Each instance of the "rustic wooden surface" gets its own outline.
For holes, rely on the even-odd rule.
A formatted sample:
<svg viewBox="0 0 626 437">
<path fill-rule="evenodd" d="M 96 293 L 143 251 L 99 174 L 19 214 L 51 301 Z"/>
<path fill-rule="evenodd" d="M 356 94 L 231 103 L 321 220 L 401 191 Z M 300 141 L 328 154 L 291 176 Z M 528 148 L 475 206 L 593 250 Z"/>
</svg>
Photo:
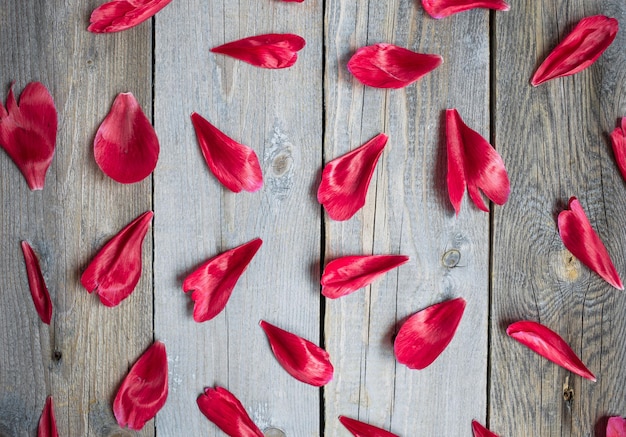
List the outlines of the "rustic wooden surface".
<svg viewBox="0 0 626 437">
<path fill-rule="evenodd" d="M 0 8 L 0 93 L 3 103 L 12 80 L 17 96 L 28 82 L 39 79 L 51 90 L 59 113 L 58 147 L 43 191 L 32 192 L 6 153 L 0 153 L 1 240 L 0 248 L 0 437 L 33 436 L 47 395 L 54 396 L 60 436 L 141 436 L 224 435 L 197 410 L 196 398 L 206 386 L 222 385 L 236 394 L 268 437 L 349 436 L 337 420 L 338 414 L 360 419 L 404 436 L 471 436 L 470 421 L 475 418 L 502 436 L 601 436 L 607 415 L 626 415 L 625 294 L 610 287 L 566 252 L 557 234 L 556 217 L 571 195 L 578 197 L 620 271 L 626 278 L 626 187 L 613 160 L 608 134 L 626 112 L 626 5 L 622 0 L 538 2 L 513 1 L 509 12 L 470 11 L 437 21 L 427 16 L 418 1 L 362 2 L 308 0 L 304 2 L 175 0 L 150 21 L 118 34 L 95 35 L 86 31 L 90 14 L 101 0 L 5 1 Z M 468 125 L 492 140 L 503 157 L 512 181 L 510 202 L 485 215 L 465 199 L 458 218 L 446 198 L 443 110 L 456 107 Z M 162 148 L 155 174 L 137 185 L 122 186 L 105 177 L 93 161 L 92 140 L 116 94 L 130 90 L 153 120 Z M 151 208 L 156 215 L 143 247 L 144 270 L 137 290 L 117 308 L 106 308 L 79 285 L 80 273 L 100 247 L 132 219 Z M 331 222 L 315 200 L 322 164 L 355 148 L 382 131 L 390 140 L 377 166 L 364 208 L 346 223 Z M 154 339 L 166 342 L 171 390 L 165 408 L 139 433 L 118 428 L 111 410 L 112 399 L 128 368 Z M 399 322 L 424 307 L 460 295 L 469 302 L 456 337 L 437 361 L 424 371 L 412 371 L 394 361 L 392 343 Z M 182 292 L 182 278 L 204 260 L 259 236 L 264 242 L 221 315 L 201 325 L 193 322 L 191 299 Z M 618 18 L 622 28 L 615 42 L 595 65 L 577 75 L 532 87 L 528 84 L 535 68 L 581 17 L 600 13 Z M 379 42 L 393 43 L 420 52 L 442 54 L 444 65 L 404 90 L 383 91 L 362 86 L 347 71 L 346 62 L 358 47 Z M 189 116 L 195 111 L 258 154 L 265 182 L 260 192 L 232 194 L 220 186 L 203 161 Z M 335 366 L 335 378 L 322 390 L 295 381 L 277 364 L 258 322 L 263 319 L 325 346 Z M 400 253 L 412 260 L 365 289 L 335 301 L 320 298 L 319 277 L 325 263 L 342 255 Z M 296 32 L 308 41 L 294 68 L 276 71 L 263 70 L 209 51 L 211 47 L 246 36 L 272 32 Z M 599 378 L 592 384 L 542 359 L 506 336 L 506 325 L 520 319 L 538 320 L 560 333 Z M 39 255 L 55 309 L 50 327 L 41 323 L 32 305 L 19 241 L 28 240 Z M 571 401 L 563 401 L 564 384 L 574 393 Z"/>
</svg>

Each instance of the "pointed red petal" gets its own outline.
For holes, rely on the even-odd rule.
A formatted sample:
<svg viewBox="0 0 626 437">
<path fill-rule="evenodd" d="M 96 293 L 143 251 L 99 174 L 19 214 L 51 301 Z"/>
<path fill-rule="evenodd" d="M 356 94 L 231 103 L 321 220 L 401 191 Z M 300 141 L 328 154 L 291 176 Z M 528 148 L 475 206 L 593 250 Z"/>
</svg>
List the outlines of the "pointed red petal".
<svg viewBox="0 0 626 437">
<path fill-rule="evenodd" d="M 90 18 L 90 25 L 87 30 L 96 33 L 108 33 L 122 31 L 133 27 L 149 19 L 171 2 L 171 0 L 114 0 L 100 6 L 93 11 Z"/>
<path fill-rule="evenodd" d="M 258 159 L 254 150 L 231 139 L 201 116 L 194 112 L 191 117 L 202 153 L 211 171 L 220 182 L 227 188 L 236 193 L 240 192 L 242 189 L 251 192 L 257 191 L 262 187 L 263 181 L 262 173 Z"/>
<path fill-rule="evenodd" d="M 19 106 L 16 102 L 11 85 L 7 98 L 6 109 L 0 104 L 0 145 L 10 157 L 22 173 L 31 190 L 41 190 L 44 186 L 46 173 L 52 161 L 55 148 L 57 129 L 57 114 L 52 97 L 44 85 L 38 82 L 30 82 L 24 89 L 20 97 Z"/>
<path fill-rule="evenodd" d="M 339 416 L 339 420 L 345 428 L 349 431 L 356 437 L 398 437 L 397 435 L 380 428 L 343 416 Z"/>
<path fill-rule="evenodd" d="M 402 88 L 416 81 L 439 66 L 442 62 L 442 57 L 438 55 L 424 54 L 418 53 L 390 44 L 383 43 L 359 48 L 349 61 L 347 65 L 348 70 L 362 83 L 369 86 L 381 88 Z"/>
<path fill-rule="evenodd" d="M 46 324 L 50 324 L 52 312 L 52 304 L 48 290 L 43 277 L 38 259 L 32 248 L 26 241 L 22 241 L 21 244 L 25 262 L 30 290 L 35 308 L 41 319 Z"/>
<path fill-rule="evenodd" d="M 219 314 L 225 307 L 239 278 L 246 269 L 248 265 L 259 249 L 262 244 L 262 240 L 258 238 L 215 256 L 204 263 L 184 280 L 183 287 L 184 292 L 193 291 L 191 298 L 195 302 L 193 315 L 195 322 L 202 322 L 210 320 Z"/>
<path fill-rule="evenodd" d="M 564 368 L 587 379 L 589 379 L 595 382 L 596 378 L 585 366 L 563 339 L 556 333 L 545 326 L 533 321 L 522 321 L 511 324 L 507 329 L 507 334 L 538 354 Z"/>
<path fill-rule="evenodd" d="M 267 34 L 243 38 L 211 49 L 211 52 L 224 54 L 235 58 L 259 67 L 271 69 L 278 69 L 290 67 L 295 64 L 297 57 L 297 52 L 305 46 L 305 41 L 302 37 L 292 34 Z"/>
<path fill-rule="evenodd" d="M 116 306 L 133 292 L 141 276 L 142 264 L 142 243 L 146 234 L 153 215 L 153 211 L 147 211 L 130 223 L 116 235 L 98 252 L 82 275 L 81 280 L 82 285 L 89 293 L 96 292 L 104 305 L 111 307 Z"/>
<path fill-rule="evenodd" d="M 573 196 L 569 202 L 569 210 L 565 210 L 558 214 L 558 226 L 560 235 L 564 245 L 569 251 L 585 265 L 595 272 L 611 285 L 616 288 L 622 290 L 624 289 L 622 282 L 611 260 L 606 248 L 592 227 L 579 201 Z"/>
<path fill-rule="evenodd" d="M 154 129 L 132 93 L 120 93 L 116 98 L 108 114 L 97 131 L 94 142 L 94 154 L 96 162 L 103 172 L 116 181 L 122 183 L 134 183 L 142 180 L 152 173 L 156 166 L 159 153 L 159 143 Z"/>
<path fill-rule="evenodd" d="M 612 144 L 613 151 L 620 171 L 623 178 L 626 180 L 626 117 L 621 118 L 621 126 L 614 129 L 610 136 Z"/>
<path fill-rule="evenodd" d="M 321 183 L 317 195 L 318 200 L 324 207 L 330 217 L 334 220 L 342 221 L 351 218 L 358 210 L 364 206 L 368 187 L 376 165 L 388 139 L 387 135 L 381 133 L 360 147 L 328 163 L 323 170 Z"/>
<path fill-rule="evenodd" d="M 503 11 L 507 11 L 511 8 L 505 1 L 501 0 L 422 0 L 422 4 L 425 11 L 432 17 L 436 19 L 440 19 L 461 12 L 477 8 L 485 8 Z"/>
<path fill-rule="evenodd" d="M 53 400 L 52 396 L 48 396 L 41 416 L 39 421 L 37 437 L 58 437 L 58 433 L 57 428 L 54 412 Z"/>
<path fill-rule="evenodd" d="M 152 419 L 165 404 L 168 394 L 168 368 L 165 344 L 156 340 L 142 355 L 132 367 L 119 388 L 113 404 L 113 412 L 120 427 L 128 426 L 131 430 L 141 430 L 146 422 Z"/>
<path fill-rule="evenodd" d="M 535 86 L 552 79 L 572 75 L 579 72 L 594 63 L 611 44 L 615 38 L 619 27 L 618 20 L 601 15 L 583 18 L 565 39 L 558 44 L 538 68 L 531 80 L 531 84 Z"/>
<path fill-rule="evenodd" d="M 474 420 L 472 422 L 472 426 L 474 437 L 499 437 L 498 435 L 490 431 L 478 422 Z"/>
<path fill-rule="evenodd" d="M 368 285 L 387 272 L 407 262 L 409 258 L 403 255 L 375 255 L 373 256 L 348 256 L 336 259 L 328 263 L 325 268 L 321 278 L 322 294 L 328 298 L 335 299 L 353 292 Z"/>
<path fill-rule="evenodd" d="M 606 430 L 606 437 L 626 437 L 626 419 L 619 417 L 609 417 Z"/>
<path fill-rule="evenodd" d="M 205 393 L 197 398 L 197 403 L 199 408 L 204 415 L 230 437 L 265 437 L 261 431 L 250 418 L 240 401 L 231 393 L 221 387 L 213 388 L 206 388 Z"/>
<path fill-rule="evenodd" d="M 287 372 L 299 381 L 318 387 L 325 385 L 332 379 L 334 370 L 329 358 L 329 354 L 324 350 L 313 343 L 294 334 L 281 329 L 262 320 L 260 324 L 267 336 L 276 359 Z"/>
</svg>

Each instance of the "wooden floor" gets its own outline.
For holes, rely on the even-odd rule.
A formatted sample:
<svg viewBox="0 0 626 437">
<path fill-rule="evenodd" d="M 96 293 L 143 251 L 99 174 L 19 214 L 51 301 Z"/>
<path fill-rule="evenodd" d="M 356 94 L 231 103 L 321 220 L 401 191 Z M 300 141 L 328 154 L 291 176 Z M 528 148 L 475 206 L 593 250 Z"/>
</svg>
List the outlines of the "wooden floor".
<svg viewBox="0 0 626 437">
<path fill-rule="evenodd" d="M 557 233 L 556 216 L 571 195 L 578 197 L 623 277 L 626 273 L 626 188 L 615 163 L 607 135 L 626 114 L 626 2 L 622 0 L 511 0 L 510 12 L 469 11 L 439 21 L 428 17 L 417 0 L 362 1 L 324 0 L 284 3 L 277 0 L 174 0 L 151 21 L 121 33 L 100 36 L 86 31 L 91 12 L 102 0 L 3 0 L 0 6 L 0 93 L 3 103 L 12 80 L 18 94 L 29 81 L 42 81 L 51 91 L 60 117 L 57 147 L 44 190 L 32 193 L 8 155 L 0 151 L 0 437 L 34 436 L 46 396 L 53 394 L 61 436 L 223 436 L 197 409 L 196 398 L 206 386 L 222 385 L 238 396 L 257 425 L 271 437 L 349 436 L 336 417 L 345 414 L 404 436 L 472 436 L 470 421 L 476 419 L 501 436 L 602 436 L 607 416 L 626 415 L 626 294 L 612 288 L 567 253 Z M 443 116 L 445 108 L 457 108 L 467 124 L 492 141 L 501 154 L 510 175 L 512 191 L 508 203 L 484 214 L 466 199 L 457 218 L 447 198 Z M 93 161 L 93 137 L 117 93 L 131 91 L 154 123 L 162 149 L 154 175 L 135 185 L 120 185 L 104 175 Z M 116 308 L 107 308 L 80 286 L 79 275 L 99 248 L 126 224 L 146 210 L 154 210 L 154 221 L 143 247 L 144 272 L 133 295 Z M 315 197 L 323 164 L 382 132 L 390 138 L 372 179 L 365 207 L 347 222 L 334 222 L 326 217 Z M 155 338 L 167 344 L 170 397 L 156 418 L 137 433 L 118 428 L 110 404 L 128 368 Z M 461 295 L 468 305 L 454 340 L 434 364 L 423 371 L 410 370 L 394 360 L 392 342 L 398 323 L 421 308 Z M 257 237 L 263 238 L 263 246 L 237 285 L 224 313 L 201 325 L 192 320 L 190 299 L 181 291 L 182 279 L 205 259 Z M 592 67 L 576 75 L 533 87 L 528 83 L 536 67 L 580 19 L 596 13 L 616 17 L 622 28 L 613 44 Z M 442 66 L 406 89 L 388 91 L 364 87 L 346 70 L 346 62 L 357 47 L 384 41 L 445 58 Z M 203 161 L 189 116 L 195 110 L 234 138 L 256 150 L 265 176 L 260 192 L 234 194 L 222 188 Z M 297 382 L 278 365 L 258 324 L 261 318 L 325 346 L 335 367 L 335 378 L 322 390 Z M 320 293 L 319 276 L 325 262 L 345 254 L 407 254 L 411 261 L 365 289 L 338 300 L 323 300 Z M 307 43 L 294 68 L 266 71 L 208 51 L 211 47 L 249 35 L 286 32 L 302 35 Z M 524 319 L 539 321 L 561 334 L 599 379 L 593 384 L 543 359 L 506 336 L 506 325 Z M 39 255 L 55 309 L 50 327 L 41 323 L 32 305 L 19 241 L 28 240 Z M 570 388 L 574 396 L 567 402 L 562 393 Z"/>
</svg>

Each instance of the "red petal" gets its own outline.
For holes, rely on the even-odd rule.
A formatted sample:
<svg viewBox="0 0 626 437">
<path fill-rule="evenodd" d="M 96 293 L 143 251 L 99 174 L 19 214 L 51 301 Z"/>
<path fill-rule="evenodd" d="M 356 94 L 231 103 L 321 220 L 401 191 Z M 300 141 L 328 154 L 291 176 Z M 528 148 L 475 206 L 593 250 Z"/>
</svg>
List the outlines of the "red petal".
<svg viewBox="0 0 626 437">
<path fill-rule="evenodd" d="M 41 416 L 39 421 L 37 437 L 58 437 L 58 434 L 55 416 L 54 413 L 53 400 L 52 396 L 48 396 Z"/>
<path fill-rule="evenodd" d="M 146 422 L 152 419 L 165 404 L 168 394 L 168 368 L 165 344 L 156 340 L 142 355 L 132 367 L 119 388 L 113 404 L 113 410 L 118 424 L 122 427 L 128 426 L 131 430 L 141 430 Z"/>
<path fill-rule="evenodd" d="M 595 272 L 615 288 L 622 290 L 624 289 L 622 282 L 611 260 L 606 248 L 592 227 L 582 207 L 576 197 L 572 197 L 569 202 L 569 206 L 570 210 L 565 210 L 558 214 L 558 227 L 561 238 L 566 248 L 585 265 Z"/>
<path fill-rule="evenodd" d="M 154 129 L 132 93 L 121 93 L 116 98 L 108 114 L 97 131 L 94 142 L 94 154 L 96 162 L 103 172 L 116 181 L 122 183 L 134 183 L 142 180 L 152 173 L 156 166 L 159 153 L 159 143 Z"/>
<path fill-rule="evenodd" d="M 277 69 L 291 67 L 297 61 L 297 52 L 305 46 L 305 41 L 302 37 L 292 34 L 267 34 L 243 38 L 211 49 L 211 52 L 224 54 L 262 68 Z"/>
<path fill-rule="evenodd" d="M 479 192 L 480 189 L 490 200 L 499 205 L 503 205 L 507 201 L 510 191 L 510 182 L 502 158 L 494 148 L 479 134 L 464 123 L 456 109 L 447 109 L 446 114 L 446 131 L 448 166 L 447 182 L 450 200 L 457 214 L 460 212 L 461 202 L 466 185 L 471 199 L 479 209 L 488 212 L 489 208 L 485 204 Z"/>
<path fill-rule="evenodd" d="M 347 64 L 348 70 L 362 83 L 369 86 L 381 88 L 402 88 L 416 81 L 439 66 L 442 62 L 442 57 L 438 55 L 417 53 L 395 45 L 382 43 L 359 48 Z"/>
<path fill-rule="evenodd" d="M 262 240 L 258 238 L 215 256 L 204 263 L 184 280 L 183 287 L 184 292 L 193 291 L 191 298 L 195 302 L 193 315 L 195 322 L 202 322 L 210 320 L 219 314 L 224 308 L 238 280 L 262 244 Z"/>
<path fill-rule="evenodd" d="M 194 112 L 191 117 L 202 153 L 211 171 L 225 187 L 236 193 L 240 192 L 242 189 L 251 192 L 257 191 L 262 187 L 263 181 L 262 173 L 256 153 L 250 148 L 235 141 L 223 133 L 201 116 Z"/>
<path fill-rule="evenodd" d="M 403 255 L 375 255 L 373 256 L 348 256 L 336 259 L 328 263 L 325 268 L 321 278 L 322 294 L 328 298 L 335 299 L 346 295 L 368 285 L 387 272 L 407 262 L 409 258 Z"/>
<path fill-rule="evenodd" d="M 128 29 L 137 25 L 149 19 L 171 2 L 171 0 L 114 0 L 100 6 L 93 11 L 90 18 L 90 25 L 87 30 L 96 33 L 107 33 L 116 32 Z"/>
<path fill-rule="evenodd" d="M 339 416 L 339 420 L 343 425 L 349 431 L 356 437 L 398 437 L 397 435 L 389 432 L 383 429 L 343 416 Z"/>
<path fill-rule="evenodd" d="M 474 437 L 499 437 L 498 435 L 490 431 L 478 422 L 474 420 L 472 422 L 472 426 Z"/>
<path fill-rule="evenodd" d="M 616 19 L 600 15 L 583 18 L 571 32 L 548 56 L 539 67 L 531 80 L 531 84 L 535 86 L 552 79 L 572 75 L 579 72 L 593 64 L 615 39 L 619 25 Z"/>
<path fill-rule="evenodd" d="M 367 190 L 377 162 L 387 142 L 388 136 L 381 133 L 360 147 L 328 163 L 323 170 L 321 183 L 317 195 L 318 200 L 324 207 L 331 218 L 340 221 L 346 220 L 352 217 L 358 210 L 364 206 Z"/>
<path fill-rule="evenodd" d="M 44 85 L 38 82 L 30 82 L 24 89 L 20 97 L 19 106 L 16 102 L 11 85 L 7 98 L 6 110 L 0 102 L 0 145 L 11 158 L 23 175 L 31 190 L 41 190 L 44 186 L 46 173 L 51 163 L 54 153 L 57 130 L 57 114 L 52 97 Z"/>
<path fill-rule="evenodd" d="M 293 377 L 302 382 L 319 387 L 325 385 L 332 379 L 334 370 L 329 358 L 329 354 L 315 344 L 296 335 L 281 329 L 262 320 L 260 324 L 267 336 L 274 354 L 276 358 L 283 368 Z"/>
<path fill-rule="evenodd" d="M 626 437 L 626 419 L 619 417 L 609 417 L 606 430 L 606 437 Z"/>
<path fill-rule="evenodd" d="M 457 298 L 433 305 L 412 315 L 401 327 L 394 342 L 394 352 L 398 361 L 412 369 L 423 369 L 430 365 L 444 350 L 451 341 L 461 320 L 466 304 L 464 298 Z"/>
<path fill-rule="evenodd" d="M 206 388 L 205 393 L 197 398 L 197 404 L 202 413 L 212 422 L 220 428 L 223 432 L 232 437 L 264 437 L 263 433 L 259 429 L 250 418 L 240 401 L 231 393 L 222 387 Z"/>
<path fill-rule="evenodd" d="M 464 11 L 477 8 L 485 8 L 503 11 L 507 11 L 511 8 L 504 0 L 482 0 L 478 1 L 474 0 L 422 0 L 423 7 L 429 15 L 436 19 L 440 19 Z"/>
<path fill-rule="evenodd" d="M 43 277 L 38 259 L 32 248 L 26 241 L 22 241 L 21 244 L 25 262 L 30 290 L 35 308 L 41 319 L 46 324 L 50 324 L 52 312 L 52 304 L 48 290 Z"/>
<path fill-rule="evenodd" d="M 130 223 L 109 241 L 98 253 L 81 276 L 81 282 L 83 286 L 89 293 L 96 292 L 104 305 L 111 307 L 116 306 L 133 292 L 140 278 L 142 267 L 142 243 L 146 234 L 153 215 L 153 211 L 147 211 Z"/>
<path fill-rule="evenodd" d="M 621 118 L 621 126 L 614 129 L 610 136 L 614 153 L 618 166 L 623 178 L 626 180 L 626 117 Z"/>
<path fill-rule="evenodd" d="M 507 329 L 507 334 L 540 355 L 566 369 L 585 378 L 589 379 L 595 382 L 596 378 L 585 366 L 572 350 L 559 335 L 545 326 L 532 321 L 522 321 L 511 324 Z"/>
</svg>

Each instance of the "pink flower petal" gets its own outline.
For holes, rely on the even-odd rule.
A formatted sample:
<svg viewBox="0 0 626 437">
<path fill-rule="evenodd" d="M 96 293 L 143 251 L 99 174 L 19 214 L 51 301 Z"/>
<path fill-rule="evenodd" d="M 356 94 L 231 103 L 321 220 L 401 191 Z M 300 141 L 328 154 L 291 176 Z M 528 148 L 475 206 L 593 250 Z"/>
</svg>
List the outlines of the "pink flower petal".
<svg viewBox="0 0 626 437">
<path fill-rule="evenodd" d="M 0 101 L 0 145 L 10 157 L 21 172 L 26 180 L 31 190 L 41 190 L 44 186 L 46 173 L 53 159 L 57 132 L 57 114 L 52 97 L 44 85 L 38 82 L 31 82 L 23 89 L 18 106 L 13 93 L 12 84 L 7 97 L 6 110 Z"/>
<path fill-rule="evenodd" d="M 474 437 L 499 437 L 498 435 L 490 431 L 478 422 L 474 420 L 472 421 L 472 425 L 473 433 Z"/>
<path fill-rule="evenodd" d="M 258 238 L 220 254 L 205 262 L 184 280 L 183 287 L 184 292 L 193 291 L 191 298 L 195 302 L 193 315 L 195 322 L 202 322 L 210 320 L 217 316 L 224 308 L 230 297 L 239 278 L 246 269 L 248 265 L 259 249 L 262 243 L 262 239 Z"/>
<path fill-rule="evenodd" d="M 407 262 L 409 258 L 403 255 L 375 255 L 373 256 L 348 256 L 336 259 L 328 263 L 325 268 L 321 278 L 322 294 L 328 298 L 335 299 L 346 295 L 368 285 L 387 272 Z"/>
<path fill-rule="evenodd" d="M 347 65 L 348 70 L 361 82 L 366 85 L 379 88 L 401 88 L 407 86 L 416 81 L 439 66 L 443 62 L 442 56 L 417 53 L 395 45 L 382 43 L 360 48 L 351 58 Z"/>
<path fill-rule="evenodd" d="M 558 44 L 538 68 L 531 80 L 531 84 L 535 86 L 552 79 L 572 75 L 581 71 L 593 64 L 611 44 L 615 38 L 619 27 L 618 20 L 601 15 L 587 17 L 582 19 L 565 39 Z"/>
<path fill-rule="evenodd" d="M 171 0 L 114 0 L 100 6 L 93 11 L 90 18 L 90 25 L 87 30 L 96 33 L 108 33 L 122 31 L 133 27 L 149 19 L 171 2 Z"/>
<path fill-rule="evenodd" d="M 43 323 L 50 325 L 52 313 L 52 304 L 48 290 L 43 277 L 38 259 L 31 246 L 26 241 L 22 241 L 21 244 L 26 267 L 29 286 L 34 305 L 37 312 Z"/>
<path fill-rule="evenodd" d="M 351 218 L 358 210 L 364 206 L 368 187 L 376 165 L 388 139 L 387 135 L 381 133 L 360 147 L 328 163 L 323 170 L 321 183 L 317 195 L 318 200 L 324 207 L 330 217 L 334 220 L 342 221 Z"/>
<path fill-rule="evenodd" d="M 221 387 L 213 388 L 206 388 L 204 394 L 199 396 L 197 400 L 198 407 L 204 415 L 230 437 L 265 437 L 261 431 L 250 418 L 240 401 L 231 393 Z"/>
<path fill-rule="evenodd" d="M 153 215 L 153 211 L 147 211 L 130 223 L 116 235 L 98 252 L 82 275 L 81 280 L 82 285 L 89 293 L 96 292 L 104 305 L 111 307 L 116 306 L 133 292 L 141 276 L 142 264 L 142 243 L 146 234 Z"/>
<path fill-rule="evenodd" d="M 626 419 L 617 416 L 615 417 L 609 417 L 606 430 L 606 437 L 626 437 Z"/>
<path fill-rule="evenodd" d="M 156 166 L 160 149 L 158 139 L 154 130 L 132 93 L 121 93 L 116 98 L 109 112 L 97 131 L 94 142 L 94 154 L 96 162 L 103 172 L 116 181 L 125 184 L 134 183 L 142 180 L 152 173 Z"/>
<path fill-rule="evenodd" d="M 267 34 L 243 38 L 211 49 L 211 52 L 224 54 L 262 68 L 275 69 L 280 69 L 290 67 L 295 64 L 297 57 L 297 52 L 305 46 L 305 41 L 302 37 L 292 34 Z"/>
<path fill-rule="evenodd" d="M 394 342 L 394 352 L 398 362 L 412 369 L 423 369 L 429 366 L 444 350 L 451 341 L 458 327 L 467 302 L 462 298 L 454 298 L 431 306 L 412 315 L 401 327 Z"/>
<path fill-rule="evenodd" d="M 611 285 L 616 288 L 622 290 L 624 289 L 622 282 L 611 260 L 606 248 L 592 227 L 582 207 L 576 197 L 572 197 L 569 202 L 569 210 L 565 210 L 558 214 L 558 227 L 561 238 L 566 248 L 585 265 L 595 272 Z"/>
<path fill-rule="evenodd" d="M 423 7 L 429 15 L 436 19 L 440 19 L 464 11 L 477 8 L 485 8 L 503 11 L 508 11 L 510 8 L 506 2 L 502 0 L 422 0 Z"/>
<path fill-rule="evenodd" d="M 612 144 L 613 151 L 620 171 L 623 178 L 626 180 L 626 117 L 621 118 L 621 126 L 614 129 L 610 136 Z"/>
<path fill-rule="evenodd" d="M 235 193 L 245 190 L 249 192 L 259 191 L 263 184 L 263 178 L 258 158 L 254 150 L 231 139 L 201 116 L 194 112 L 191 117 L 202 153 L 211 171 L 224 186 Z"/>
<path fill-rule="evenodd" d="M 329 358 L 329 354 L 324 350 L 313 343 L 294 334 L 281 329 L 262 320 L 260 324 L 267 336 L 274 354 L 276 358 L 281 365 L 291 376 L 300 381 L 318 387 L 325 385 L 332 379 L 334 370 Z"/>
<path fill-rule="evenodd" d="M 339 416 L 339 420 L 347 430 L 351 432 L 355 437 L 398 437 L 397 435 L 380 428 L 343 416 Z"/>
<path fill-rule="evenodd" d="M 556 333 L 545 326 L 533 321 L 522 321 L 511 324 L 507 329 L 507 334 L 541 356 L 572 372 L 595 382 L 596 378 L 585 366 L 563 339 Z"/>
<path fill-rule="evenodd" d="M 122 383 L 118 391 L 113 404 L 113 412 L 120 427 L 128 427 L 134 430 L 141 430 L 146 422 L 152 419 L 165 404 L 168 394 L 168 368 L 165 344 L 156 340 L 142 355 L 133 366 Z"/>
<path fill-rule="evenodd" d="M 54 411 L 53 400 L 52 396 L 48 396 L 41 416 L 39 421 L 37 437 L 58 437 L 58 433 Z"/>
</svg>

